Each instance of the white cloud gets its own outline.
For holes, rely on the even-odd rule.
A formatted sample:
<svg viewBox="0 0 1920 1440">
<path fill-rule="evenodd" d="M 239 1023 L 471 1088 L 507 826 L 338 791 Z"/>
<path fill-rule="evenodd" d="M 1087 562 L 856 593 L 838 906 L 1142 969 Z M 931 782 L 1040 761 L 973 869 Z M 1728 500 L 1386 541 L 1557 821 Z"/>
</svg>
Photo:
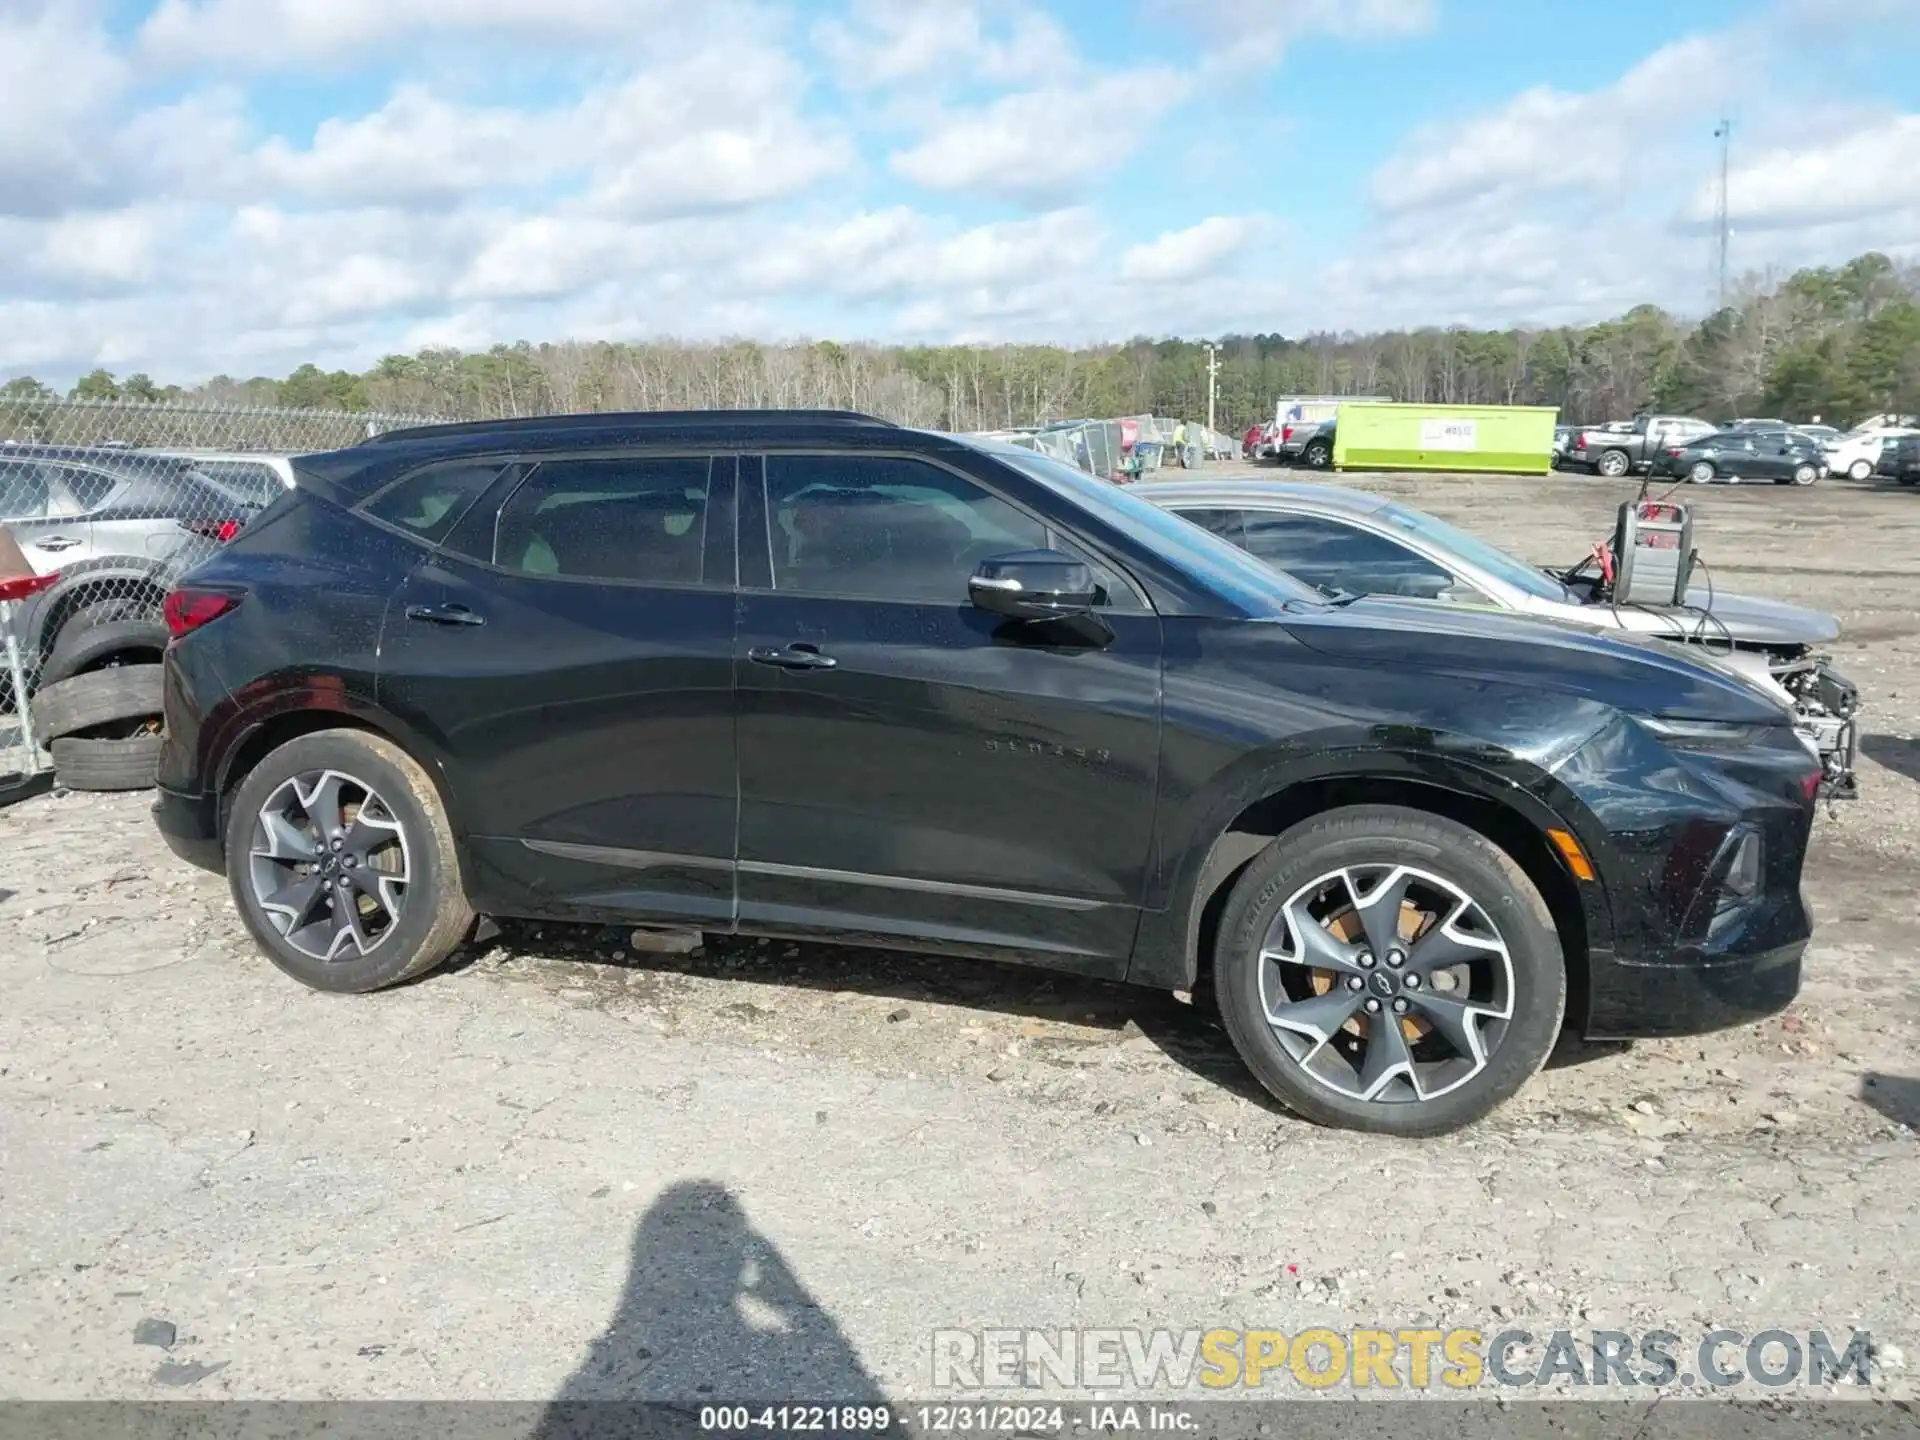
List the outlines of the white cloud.
<svg viewBox="0 0 1920 1440">
<path fill-rule="evenodd" d="M 846 18 L 829 17 L 814 26 L 814 42 L 833 65 L 839 84 L 856 93 L 912 83 L 944 88 L 979 83 L 1010 85 L 1033 83 L 1079 62 L 1072 38 L 1044 11 L 1002 0 L 853 0 Z"/>
<path fill-rule="evenodd" d="M 679 0 L 163 0 L 139 32 L 143 50 L 153 59 L 170 64 L 219 63 L 255 70 L 294 68 L 308 63 L 364 60 L 371 49 L 405 38 L 438 32 L 488 32 L 543 44 L 614 37 L 645 37 L 668 33 L 706 8 Z"/>
<path fill-rule="evenodd" d="M 1821 141 L 1773 146 L 1735 167 L 1729 179 L 1729 212 L 1735 225 L 1748 230 L 1780 229 L 1885 216 L 1920 207 L 1920 114 L 1895 114 Z M 1714 215 L 1714 188 L 1704 185 L 1695 195 L 1688 215 L 1699 222 Z"/>
<path fill-rule="evenodd" d="M 1234 63 L 1269 66 L 1279 63 L 1290 44 L 1317 34 L 1359 40 L 1403 37 L 1423 33 L 1434 26 L 1438 0 L 1146 0 L 1146 10 L 1179 24 L 1199 36 L 1219 58 Z"/>
<path fill-rule="evenodd" d="M 104 188 L 110 168 L 101 146 L 110 138 L 115 109 L 131 78 L 126 61 L 112 50 L 89 5 L 79 0 L 26 0 L 0 9 L 0 214 L 53 215 L 72 201 L 88 198 Z"/>
<path fill-rule="evenodd" d="M 1098 173 L 1125 160 L 1141 144 L 1157 122 L 1191 91 L 1191 78 L 1175 71 L 1140 70 L 1110 74 L 1082 85 L 1020 92 L 1003 97 L 985 106 L 951 113 L 918 143 L 891 156 L 892 170 L 924 187 L 1033 201 L 1064 198 Z"/>
<path fill-rule="evenodd" d="M 1648 195 L 1647 145 L 1668 136 L 1681 124 L 1718 114 L 1722 97 L 1713 84 L 1701 85 L 1701 78 L 1725 75 L 1755 62 L 1747 48 L 1724 36 L 1688 39 L 1658 50 L 1611 85 L 1581 93 L 1541 86 L 1527 90 L 1496 109 L 1463 121 L 1422 126 L 1372 177 L 1369 188 L 1376 205 L 1388 213 L 1522 195 L 1541 197 L 1565 189 L 1591 194 L 1600 187 L 1611 189 L 1620 207 L 1642 208 Z"/>
<path fill-rule="evenodd" d="M 1122 280 L 1146 283 L 1186 282 L 1215 272 L 1245 249 L 1261 230 L 1263 222 L 1253 217 L 1213 216 L 1191 227 L 1163 234 L 1153 240 L 1132 246 L 1121 256 L 1119 271 Z"/>
</svg>

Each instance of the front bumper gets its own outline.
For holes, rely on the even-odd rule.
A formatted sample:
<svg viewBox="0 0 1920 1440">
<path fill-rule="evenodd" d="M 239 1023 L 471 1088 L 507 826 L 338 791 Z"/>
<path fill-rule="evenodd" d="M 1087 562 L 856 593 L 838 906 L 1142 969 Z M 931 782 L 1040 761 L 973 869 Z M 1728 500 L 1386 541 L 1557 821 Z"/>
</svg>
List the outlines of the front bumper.
<svg viewBox="0 0 1920 1440">
<path fill-rule="evenodd" d="M 1755 954 L 1684 964 L 1628 964 L 1608 952 L 1589 955 L 1588 1009 L 1584 1033 L 1589 1040 L 1612 1040 L 1694 1035 L 1746 1024 L 1786 1010 L 1799 992 L 1803 956 L 1808 942 L 1804 939 Z"/>
</svg>

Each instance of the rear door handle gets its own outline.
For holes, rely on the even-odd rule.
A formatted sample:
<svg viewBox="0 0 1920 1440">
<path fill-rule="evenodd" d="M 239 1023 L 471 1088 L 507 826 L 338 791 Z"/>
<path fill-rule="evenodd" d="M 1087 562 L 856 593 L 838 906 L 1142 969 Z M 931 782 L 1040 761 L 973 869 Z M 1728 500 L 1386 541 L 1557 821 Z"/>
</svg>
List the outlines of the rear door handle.
<svg viewBox="0 0 1920 1440">
<path fill-rule="evenodd" d="M 449 603 L 437 605 L 409 605 L 405 612 L 408 619 L 438 624 L 451 625 L 480 626 L 485 624 L 485 617 L 474 612 L 462 605 Z"/>
<path fill-rule="evenodd" d="M 50 551 L 61 551 L 79 546 L 83 542 L 78 539 L 57 535 L 40 539 L 34 542 L 38 548 Z"/>
<path fill-rule="evenodd" d="M 772 647 L 756 647 L 749 650 L 747 658 L 754 663 L 790 670 L 822 670 L 835 668 L 836 660 L 813 649 L 795 646 L 783 649 Z"/>
</svg>

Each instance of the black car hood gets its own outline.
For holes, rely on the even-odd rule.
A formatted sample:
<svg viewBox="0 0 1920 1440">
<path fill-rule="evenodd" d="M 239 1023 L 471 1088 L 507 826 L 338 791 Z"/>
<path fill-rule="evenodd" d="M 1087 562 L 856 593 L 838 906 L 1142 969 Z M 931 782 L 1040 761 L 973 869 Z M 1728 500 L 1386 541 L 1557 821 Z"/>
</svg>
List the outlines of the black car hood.
<svg viewBox="0 0 1920 1440">
<path fill-rule="evenodd" d="M 1442 609 L 1425 602 L 1372 597 L 1282 620 L 1291 635 L 1312 650 L 1341 659 L 1490 683 L 1552 689 L 1642 713 L 1743 723 L 1786 723 L 1791 713 L 1781 701 L 1699 651 L 1621 632 L 1606 632 L 1488 609 Z"/>
</svg>

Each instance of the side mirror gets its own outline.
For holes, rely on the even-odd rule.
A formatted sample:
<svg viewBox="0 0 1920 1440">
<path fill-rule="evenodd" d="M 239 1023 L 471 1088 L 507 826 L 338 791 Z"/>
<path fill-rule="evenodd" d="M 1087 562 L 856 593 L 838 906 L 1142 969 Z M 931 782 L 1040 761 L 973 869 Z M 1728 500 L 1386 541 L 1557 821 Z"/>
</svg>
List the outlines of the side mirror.
<svg viewBox="0 0 1920 1440">
<path fill-rule="evenodd" d="M 969 597 L 975 606 L 993 613 L 1021 620 L 1046 621 L 1091 613 L 1096 601 L 1094 577 L 1086 564 L 1060 552 L 1042 549 L 1010 553 L 981 561 L 968 582 Z"/>
</svg>

